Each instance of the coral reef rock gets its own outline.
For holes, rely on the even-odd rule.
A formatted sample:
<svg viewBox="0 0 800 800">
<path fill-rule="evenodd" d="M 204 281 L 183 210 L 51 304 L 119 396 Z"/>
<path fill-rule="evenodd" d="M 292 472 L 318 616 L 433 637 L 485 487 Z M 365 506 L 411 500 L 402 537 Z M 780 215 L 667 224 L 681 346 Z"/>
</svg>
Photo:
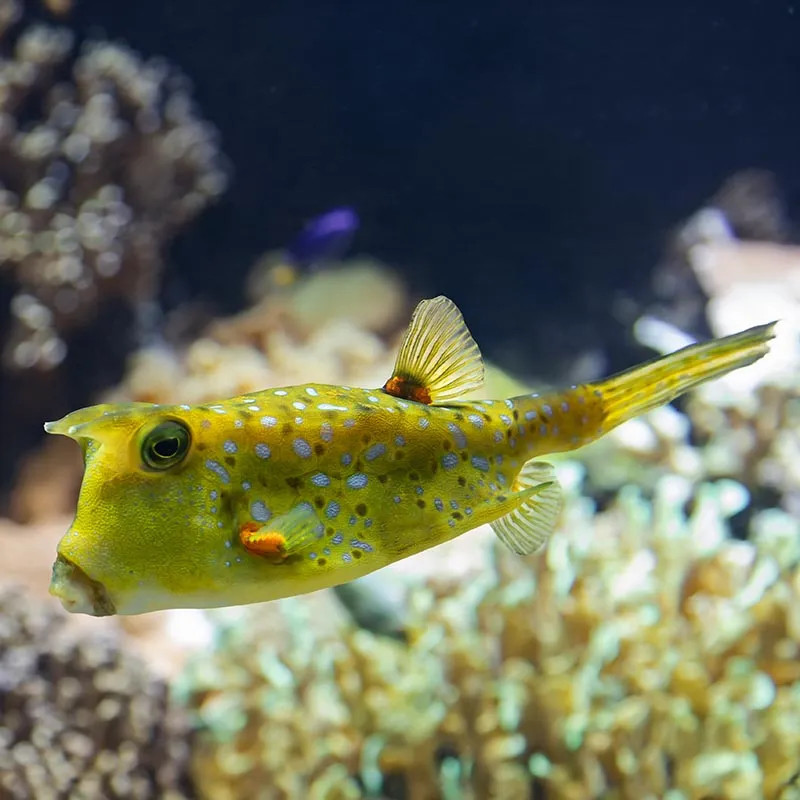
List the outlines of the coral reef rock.
<svg viewBox="0 0 800 800">
<path fill-rule="evenodd" d="M 256 391 L 273 386 L 307 382 L 382 385 L 391 369 L 395 352 L 385 336 L 398 336 L 406 320 L 402 316 L 408 304 L 407 294 L 397 276 L 378 262 L 360 260 L 306 276 L 288 288 L 268 295 L 254 306 L 233 317 L 214 322 L 204 334 L 184 349 L 146 348 L 134 354 L 124 383 L 106 397 L 109 401 L 133 400 L 166 403 L 197 403 Z"/>
<path fill-rule="evenodd" d="M 5 343 L 4 364 L 12 369 L 53 368 L 66 356 L 65 334 L 91 321 L 102 304 L 115 296 L 132 304 L 140 313 L 158 290 L 164 248 L 174 235 L 224 190 L 226 179 L 213 129 L 194 114 L 186 80 L 163 60 L 144 60 L 123 45 L 99 41 L 85 44 L 76 55 L 72 34 L 67 28 L 19 22 L 23 9 L 19 0 L 0 0 L 0 272 L 17 290 L 11 302 L 11 329 Z"/>
<path fill-rule="evenodd" d="M 195 796 L 188 773 L 189 749 L 188 731 L 182 713 L 168 702 L 166 685 L 150 677 L 139 661 L 121 651 L 113 638 L 77 635 L 61 614 L 50 610 L 16 589 L 0 589 L 0 797 L 10 800 L 77 798 L 84 800 L 123 798 L 178 800 Z"/>
</svg>

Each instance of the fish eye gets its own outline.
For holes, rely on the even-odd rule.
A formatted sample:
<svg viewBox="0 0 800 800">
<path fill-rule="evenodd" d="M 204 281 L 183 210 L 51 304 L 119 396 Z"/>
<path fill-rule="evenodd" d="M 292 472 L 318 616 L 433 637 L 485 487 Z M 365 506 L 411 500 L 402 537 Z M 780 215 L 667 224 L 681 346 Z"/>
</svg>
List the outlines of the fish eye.
<svg viewBox="0 0 800 800">
<path fill-rule="evenodd" d="M 185 457 L 188 452 L 191 440 L 189 429 L 183 423 L 173 420 L 169 420 L 159 424 L 150 431 L 145 437 L 142 444 L 141 455 L 144 464 L 151 469 L 158 470 L 168 469 L 180 463 Z"/>
</svg>

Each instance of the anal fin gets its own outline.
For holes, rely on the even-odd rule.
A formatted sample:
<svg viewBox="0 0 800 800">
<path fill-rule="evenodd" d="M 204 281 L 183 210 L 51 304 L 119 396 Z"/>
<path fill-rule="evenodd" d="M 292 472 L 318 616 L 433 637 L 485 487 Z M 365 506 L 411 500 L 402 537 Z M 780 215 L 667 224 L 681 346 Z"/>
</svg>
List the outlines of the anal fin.
<svg viewBox="0 0 800 800">
<path fill-rule="evenodd" d="M 545 462 L 530 461 L 524 465 L 514 484 L 516 495 L 509 498 L 519 497 L 519 503 L 512 511 L 491 523 L 494 532 L 503 543 L 519 555 L 527 555 L 535 552 L 544 546 L 555 528 L 563 503 L 563 492 L 552 465 Z"/>
<path fill-rule="evenodd" d="M 249 553 L 265 558 L 275 563 L 280 563 L 286 560 L 289 556 L 298 554 L 309 548 L 322 536 L 324 528 L 310 505 L 303 503 L 286 513 L 275 517 L 266 522 L 247 521 L 240 528 L 240 541 Z"/>
</svg>

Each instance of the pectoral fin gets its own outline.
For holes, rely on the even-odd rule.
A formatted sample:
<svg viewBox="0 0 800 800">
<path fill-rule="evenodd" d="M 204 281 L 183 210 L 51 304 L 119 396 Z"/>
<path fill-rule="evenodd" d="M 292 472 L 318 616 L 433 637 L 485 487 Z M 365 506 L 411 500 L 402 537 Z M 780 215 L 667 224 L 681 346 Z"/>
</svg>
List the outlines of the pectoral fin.
<svg viewBox="0 0 800 800">
<path fill-rule="evenodd" d="M 490 524 L 501 542 L 520 555 L 529 555 L 544 546 L 556 526 L 563 503 L 563 493 L 552 464 L 532 461 L 525 464 L 515 482 L 514 487 L 517 491 L 509 500 L 519 499 L 519 504 L 510 512 Z"/>
<path fill-rule="evenodd" d="M 249 553 L 280 564 L 290 556 L 298 554 L 310 548 L 322 536 L 324 528 L 317 517 L 310 505 L 304 503 L 297 506 L 287 513 L 277 516 L 266 522 L 247 521 L 240 527 L 240 541 Z"/>
</svg>

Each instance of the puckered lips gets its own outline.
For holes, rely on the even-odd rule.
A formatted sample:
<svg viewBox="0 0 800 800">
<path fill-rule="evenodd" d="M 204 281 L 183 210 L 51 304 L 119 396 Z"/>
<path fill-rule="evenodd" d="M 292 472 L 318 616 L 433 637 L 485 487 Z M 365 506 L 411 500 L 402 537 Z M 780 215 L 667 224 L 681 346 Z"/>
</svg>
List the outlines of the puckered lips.
<svg viewBox="0 0 800 800">
<path fill-rule="evenodd" d="M 116 609 L 103 584 L 90 578 L 83 570 L 59 553 L 53 567 L 49 592 L 59 598 L 66 610 L 77 613 L 82 613 L 98 616 L 108 616 L 116 614 Z"/>
</svg>

